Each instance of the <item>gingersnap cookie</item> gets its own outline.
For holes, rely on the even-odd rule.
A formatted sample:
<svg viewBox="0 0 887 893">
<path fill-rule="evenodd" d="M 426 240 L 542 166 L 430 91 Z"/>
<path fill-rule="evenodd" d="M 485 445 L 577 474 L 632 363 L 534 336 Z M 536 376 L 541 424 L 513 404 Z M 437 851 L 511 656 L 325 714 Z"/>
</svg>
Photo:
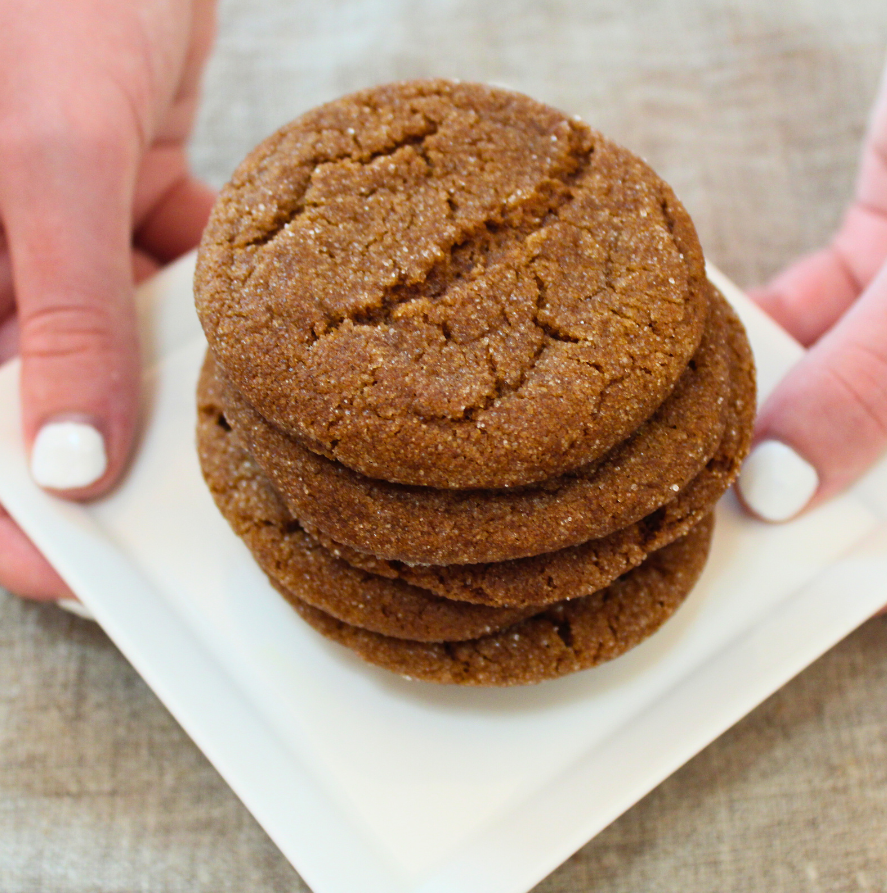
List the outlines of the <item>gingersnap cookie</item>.
<svg viewBox="0 0 887 893">
<path fill-rule="evenodd" d="M 398 580 L 388 579 L 360 570 L 335 557 L 300 527 L 251 458 L 242 448 L 222 415 L 214 380 L 204 372 L 198 384 L 197 448 L 204 477 L 219 510 L 268 576 L 283 591 L 342 620 L 385 635 L 427 641 L 468 639 L 494 631 L 532 614 L 536 609 L 503 609 L 453 602 Z"/>
<path fill-rule="evenodd" d="M 744 337 L 724 299 L 712 286 L 709 317 L 702 342 L 671 395 L 639 429 L 598 463 L 530 487 L 499 490 L 456 491 L 403 485 L 369 478 L 312 452 L 264 420 L 230 384 L 220 391 L 225 416 L 297 517 L 335 542 L 381 558 L 417 564 L 468 564 L 503 561 L 557 550 L 625 528 L 673 498 L 699 473 L 720 443 L 731 385 L 727 359 L 727 339 Z"/>
<path fill-rule="evenodd" d="M 290 567 L 291 554 L 301 548 L 322 546 L 326 551 L 322 558 L 338 558 L 365 574 L 365 579 L 384 577 L 407 585 L 410 607 L 398 609 L 408 615 L 424 616 L 424 635 L 442 635 L 442 620 L 429 630 L 427 618 L 432 609 L 447 615 L 459 613 L 452 604 L 436 605 L 433 596 L 490 607 L 537 608 L 594 592 L 642 562 L 647 556 L 683 535 L 705 516 L 734 480 L 750 445 L 755 405 L 754 369 L 749 346 L 736 315 L 726 306 L 722 339 L 728 347 L 731 388 L 722 440 L 716 452 L 695 479 L 672 500 L 639 521 L 605 537 L 549 553 L 504 562 L 443 566 L 416 566 L 380 559 L 336 543 L 318 530 L 296 520 L 229 431 L 211 358 L 207 358 L 199 388 L 201 456 L 205 474 L 221 509 L 239 535 L 243 537 L 265 571 L 282 581 L 283 588 L 298 592 L 305 559 Z M 355 588 L 355 578 L 346 576 L 349 604 L 360 603 L 360 614 L 343 617 L 334 608 L 331 612 L 355 625 L 376 628 L 381 621 L 364 617 L 376 602 L 366 600 L 364 590 Z M 334 593 L 322 584 L 317 595 L 304 597 L 318 608 Z M 392 597 L 389 591 L 381 608 L 388 630 L 392 630 Z M 245 489 L 251 500 L 246 506 L 242 497 L 231 509 L 232 494 Z M 496 622 L 492 615 L 481 615 L 471 620 L 486 624 Z M 374 579 L 373 593 L 385 588 Z"/>
<path fill-rule="evenodd" d="M 654 633 L 678 608 L 701 574 L 709 549 L 713 524 L 710 515 L 682 538 L 649 556 L 646 561 L 602 590 L 579 599 L 563 602 L 498 632 L 463 642 L 424 643 L 382 636 L 342 622 L 304 603 L 292 602 L 302 617 L 321 634 L 346 646 L 366 661 L 411 678 L 440 683 L 491 686 L 529 684 L 587 669 L 621 655 Z"/>
<path fill-rule="evenodd" d="M 732 309 L 728 307 L 722 336 L 729 350 L 732 389 L 727 404 L 726 423 L 720 445 L 701 472 L 676 497 L 637 522 L 607 536 L 552 552 L 504 562 L 445 566 L 413 566 L 400 562 L 386 561 L 338 544 L 317 531 L 311 531 L 333 554 L 358 567 L 378 575 L 399 579 L 446 598 L 493 606 L 542 606 L 594 592 L 642 562 L 649 553 L 659 550 L 687 532 L 708 513 L 733 482 L 750 447 L 755 413 L 755 375 L 752 355 L 744 330 Z"/>
<path fill-rule="evenodd" d="M 672 191 L 643 161 L 571 117 L 524 96 L 497 88 L 437 80 L 394 84 L 360 92 L 315 109 L 271 136 L 246 159 L 219 197 L 201 243 L 195 280 L 196 306 L 213 351 L 231 381 L 261 415 L 312 449 L 372 478 L 440 488 L 498 488 L 536 483 L 596 461 L 644 422 L 669 395 L 699 345 L 708 306 L 703 260 L 692 223 Z"/>
</svg>

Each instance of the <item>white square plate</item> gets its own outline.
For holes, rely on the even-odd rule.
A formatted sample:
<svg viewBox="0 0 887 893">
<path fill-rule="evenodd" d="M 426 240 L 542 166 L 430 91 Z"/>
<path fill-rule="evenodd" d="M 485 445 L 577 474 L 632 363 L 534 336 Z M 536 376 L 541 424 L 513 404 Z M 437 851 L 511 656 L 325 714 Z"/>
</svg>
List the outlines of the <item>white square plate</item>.
<svg viewBox="0 0 887 893">
<path fill-rule="evenodd" d="M 70 505 L 46 495 L 30 482 L 20 442 L 16 362 L 0 369 L 0 499 L 94 613 L 98 620 L 317 893 L 523 893 L 704 746 L 887 602 L 887 467 L 876 469 L 860 488 L 787 526 L 767 526 L 747 519 L 729 496 L 721 503 L 712 557 L 701 581 L 674 619 L 642 646 L 602 668 L 529 688 L 501 690 L 457 689 L 407 681 L 363 664 L 304 625 L 274 591 L 217 512 L 203 484 L 193 448 L 194 387 L 204 344 L 191 304 L 192 256 L 165 271 L 142 290 L 140 300 L 147 363 L 145 429 L 137 460 L 123 485 L 112 496 L 89 506 Z M 714 269 L 710 273 L 742 315 L 755 349 L 764 396 L 802 351 Z"/>
</svg>

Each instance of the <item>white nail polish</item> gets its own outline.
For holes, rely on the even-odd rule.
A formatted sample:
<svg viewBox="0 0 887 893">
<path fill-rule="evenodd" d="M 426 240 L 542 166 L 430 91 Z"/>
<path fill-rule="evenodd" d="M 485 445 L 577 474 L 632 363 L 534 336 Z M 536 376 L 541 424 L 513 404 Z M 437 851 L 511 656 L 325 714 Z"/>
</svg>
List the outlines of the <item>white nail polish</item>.
<svg viewBox="0 0 887 893">
<path fill-rule="evenodd" d="M 765 520 L 776 522 L 788 520 L 800 512 L 812 498 L 819 485 L 819 479 L 816 469 L 785 443 L 775 440 L 765 440 L 756 446 L 744 463 L 737 485 L 743 499 L 749 508 Z"/>
<path fill-rule="evenodd" d="M 95 620 L 95 618 L 91 611 L 79 600 L 71 598 L 57 599 L 57 606 L 84 619 Z"/>
<path fill-rule="evenodd" d="M 103 436 L 93 426 L 80 422 L 63 421 L 47 423 L 41 428 L 34 442 L 31 454 L 31 474 L 36 483 L 43 487 L 59 490 L 69 490 L 88 486 L 102 477 L 107 467 L 107 458 Z"/>
</svg>

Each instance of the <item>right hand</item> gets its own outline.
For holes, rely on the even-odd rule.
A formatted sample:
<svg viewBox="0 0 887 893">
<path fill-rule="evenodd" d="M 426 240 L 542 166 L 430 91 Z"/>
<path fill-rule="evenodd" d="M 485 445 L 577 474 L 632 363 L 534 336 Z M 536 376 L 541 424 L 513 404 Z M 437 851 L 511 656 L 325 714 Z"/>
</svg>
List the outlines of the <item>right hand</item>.
<svg viewBox="0 0 887 893">
<path fill-rule="evenodd" d="M 887 450 L 887 68 L 872 112 L 853 199 L 836 234 L 826 247 L 795 262 L 766 286 L 750 293 L 753 299 L 809 350 L 802 360 L 785 377 L 763 407 L 758 420 L 755 445 L 739 480 L 739 491 L 748 509 L 769 521 L 784 521 L 847 488 Z"/>
</svg>

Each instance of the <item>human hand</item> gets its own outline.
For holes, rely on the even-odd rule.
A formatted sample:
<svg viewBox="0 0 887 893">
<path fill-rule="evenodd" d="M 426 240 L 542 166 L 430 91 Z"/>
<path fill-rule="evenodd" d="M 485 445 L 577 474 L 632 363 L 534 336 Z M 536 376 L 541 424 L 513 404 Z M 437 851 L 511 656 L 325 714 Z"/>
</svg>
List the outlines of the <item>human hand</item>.
<svg viewBox="0 0 887 893">
<path fill-rule="evenodd" d="M 829 245 L 795 263 L 750 297 L 809 350 L 803 359 L 789 372 L 763 407 L 757 423 L 756 442 L 739 478 L 739 494 L 750 511 L 769 521 L 783 521 L 843 490 L 864 473 L 887 448 L 887 71 L 886 67 L 864 144 L 854 198 Z"/>
<path fill-rule="evenodd" d="M 200 74 L 212 43 L 215 0 L 82 0 L 36 5 L 0 0 L 0 29 L 4 44 L 0 69 L 0 362 L 20 352 L 22 361 L 21 395 L 24 433 L 35 481 L 56 494 L 80 500 L 106 493 L 125 469 L 138 421 L 140 361 L 132 296 L 133 284 L 197 244 L 214 199 L 212 191 L 189 175 L 184 147 L 195 115 Z M 27 597 L 53 599 L 70 596 L 70 590 L 0 506 L 0 586 Z"/>
</svg>

